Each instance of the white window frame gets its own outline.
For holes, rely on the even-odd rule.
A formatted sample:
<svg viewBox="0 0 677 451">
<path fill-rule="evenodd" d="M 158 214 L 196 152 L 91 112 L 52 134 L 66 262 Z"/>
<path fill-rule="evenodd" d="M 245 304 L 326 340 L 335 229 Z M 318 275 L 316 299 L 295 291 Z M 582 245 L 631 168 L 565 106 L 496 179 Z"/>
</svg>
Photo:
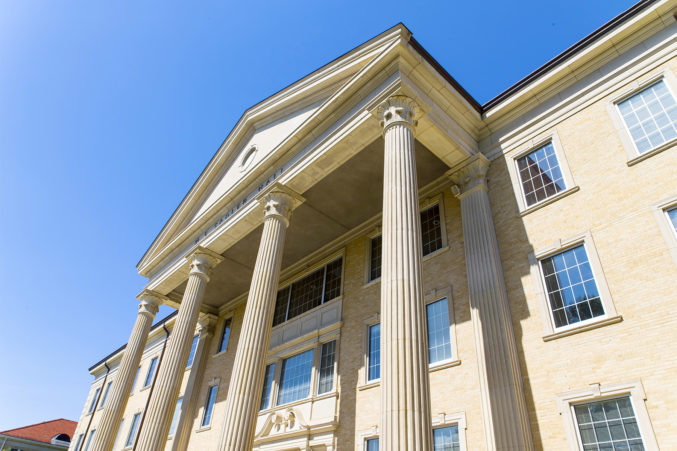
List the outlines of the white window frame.
<svg viewBox="0 0 677 451">
<path fill-rule="evenodd" d="M 520 215 L 523 216 L 537 210 L 561 199 L 579 190 L 574 180 L 568 164 L 565 152 L 556 129 L 552 129 L 539 135 L 517 147 L 515 151 L 511 152 L 509 164 L 509 174 L 517 202 Z M 565 188 L 556 194 L 529 206 L 526 204 L 526 195 L 524 192 L 518 166 L 518 160 L 536 150 L 548 144 L 552 143 L 555 153 L 565 184 Z"/>
<path fill-rule="evenodd" d="M 379 439 L 380 441 L 379 429 L 377 425 L 375 425 L 367 429 L 362 430 L 358 432 L 358 439 L 356 445 L 356 451 L 367 451 L 367 440 L 374 439 Z M 380 448 L 380 442 L 379 445 Z"/>
<path fill-rule="evenodd" d="M 104 385 L 103 386 L 103 392 L 102 390 L 100 401 L 97 410 L 101 410 L 104 408 L 106 400 L 113 382 L 114 381 L 110 380 Z"/>
<path fill-rule="evenodd" d="M 465 412 L 451 413 L 453 414 L 439 413 L 432 416 L 432 430 L 436 429 L 456 425 L 458 426 L 459 439 L 459 443 L 461 451 L 467 451 L 466 431 L 467 427 Z"/>
<path fill-rule="evenodd" d="M 130 421 L 128 433 L 125 437 L 123 444 L 123 450 L 133 449 L 137 437 L 140 431 L 141 423 L 143 416 L 143 411 L 139 409 L 133 413 Z M 132 441 L 131 445 L 128 445 L 129 439 L 130 439 L 130 435 L 134 426 L 134 417 L 139 414 L 139 418 L 136 430 L 133 437 L 131 437 Z"/>
<path fill-rule="evenodd" d="M 631 397 L 630 399 L 646 451 L 658 451 L 658 447 L 645 403 L 647 398 L 640 379 L 611 384 L 603 384 L 595 383 L 584 389 L 558 394 L 557 399 L 558 408 L 563 420 L 570 451 L 577 451 L 581 448 L 577 422 L 573 410 L 575 405 L 627 396 Z"/>
<path fill-rule="evenodd" d="M 364 282 L 364 286 L 372 285 L 377 283 L 381 280 L 380 276 L 371 280 L 371 244 L 373 239 L 377 237 L 382 235 L 382 228 L 379 224 L 371 230 L 366 236 L 365 247 L 365 267 Z"/>
<path fill-rule="evenodd" d="M 191 369 L 194 363 L 198 350 L 200 346 L 200 334 L 198 333 L 193 336 L 193 341 L 191 341 L 191 347 L 189 351 L 189 361 L 188 361 L 185 369 L 187 370 Z M 194 341 L 195 343 L 195 349 L 193 353 L 193 359 L 191 362 L 190 357 L 190 350 L 192 350 L 193 344 Z"/>
<path fill-rule="evenodd" d="M 214 378 L 209 381 L 207 389 L 205 393 L 204 400 L 200 408 L 198 419 L 199 417 L 198 426 L 195 432 L 200 432 L 205 431 L 211 429 L 214 419 L 216 408 L 219 389 L 220 382 L 220 378 Z M 212 387 L 216 387 L 216 392 L 214 398 L 214 403 L 212 409 L 210 420 L 208 424 L 203 426 L 204 419 L 206 412 L 209 400 L 209 394 L 212 388 Z"/>
<path fill-rule="evenodd" d="M 435 289 L 428 291 L 424 294 L 426 312 L 426 334 L 428 333 L 427 314 L 427 308 L 428 304 L 447 298 L 447 304 L 449 323 L 449 332 L 451 352 L 451 357 L 452 358 L 433 363 L 429 363 L 429 369 L 431 372 L 440 370 L 454 366 L 460 365 L 461 361 L 458 357 L 456 334 L 453 305 L 452 290 L 451 286 Z"/>
<path fill-rule="evenodd" d="M 149 389 L 153 384 L 157 371 L 160 362 L 159 355 L 152 357 L 149 361 L 149 365 L 148 370 L 144 379 L 143 385 L 141 388 L 141 390 Z M 153 368 L 153 362 L 155 360 L 155 365 Z M 150 373 L 152 369 L 152 374 Z M 150 376 L 150 381 L 149 379 Z"/>
<path fill-rule="evenodd" d="M 677 208 L 677 195 L 674 195 L 659 202 L 653 205 L 652 209 L 660 230 L 675 264 L 677 266 L 677 234 L 668 216 L 668 211 Z"/>
<path fill-rule="evenodd" d="M 232 315 L 224 317 L 222 326 L 218 329 L 220 333 L 219 334 L 216 341 L 216 347 L 214 356 L 220 356 L 226 354 L 228 350 L 229 344 L 231 340 L 231 336 L 233 327 L 233 316 Z M 226 343 L 226 347 L 222 350 L 219 350 L 220 346 L 221 346 L 228 321 L 230 321 L 229 327 L 230 329 L 228 339 Z"/>
<path fill-rule="evenodd" d="M 627 155 L 627 166 L 632 166 L 665 150 L 673 147 L 677 142 L 677 138 L 675 138 L 641 154 L 640 154 L 630 133 L 626 123 L 619 110 L 618 104 L 631 97 L 648 87 L 662 80 L 664 81 L 673 98 L 677 101 L 675 94 L 677 91 L 677 79 L 674 75 L 667 67 L 658 72 L 644 77 L 631 83 L 621 92 L 610 100 L 607 104 L 607 110 L 612 120 L 614 126 L 620 138 L 623 147 Z"/>
<path fill-rule="evenodd" d="M 536 251 L 528 256 L 531 269 L 532 280 L 540 302 L 544 333 L 543 340 L 549 341 L 622 321 L 622 316 L 618 315 L 610 292 L 608 287 L 591 232 L 587 231 L 564 240 L 558 240 L 550 247 Z M 541 265 L 541 260 L 571 249 L 584 244 L 586 252 L 595 280 L 605 313 L 600 316 L 566 326 L 555 328 L 550 302 Z"/>
<path fill-rule="evenodd" d="M 87 415 L 93 414 L 97 407 L 98 399 L 98 398 L 101 394 L 103 387 L 103 383 L 102 385 L 95 388 L 95 389 L 87 410 Z"/>
<path fill-rule="evenodd" d="M 380 385 L 380 378 L 371 380 L 368 378 L 369 352 L 369 330 L 371 326 L 381 322 L 380 313 L 376 313 L 364 319 L 363 324 L 362 351 L 362 366 L 361 370 L 362 374 L 360 378 L 362 383 L 358 388 L 360 390 Z"/>
<path fill-rule="evenodd" d="M 176 434 L 178 428 L 179 428 L 181 421 L 181 414 L 183 409 L 183 405 L 184 395 L 180 395 L 177 399 L 177 401 L 175 404 L 175 408 L 173 412 L 172 411 L 172 416 L 170 422 L 170 428 L 167 440 L 173 439 Z M 170 430 L 173 424 L 174 426 L 174 431 Z M 181 408 L 178 404 L 180 399 L 181 403 Z M 176 423 L 174 424 L 174 418 L 176 415 Z"/>
</svg>

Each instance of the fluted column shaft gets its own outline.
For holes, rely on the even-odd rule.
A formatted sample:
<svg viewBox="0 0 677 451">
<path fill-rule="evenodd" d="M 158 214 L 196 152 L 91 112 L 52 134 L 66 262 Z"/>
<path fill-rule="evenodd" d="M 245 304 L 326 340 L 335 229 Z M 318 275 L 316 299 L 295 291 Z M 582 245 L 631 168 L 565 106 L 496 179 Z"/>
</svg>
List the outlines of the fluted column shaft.
<svg viewBox="0 0 677 451">
<path fill-rule="evenodd" d="M 264 226 L 248 296 L 242 328 L 239 336 L 234 365 L 229 385 L 226 406 L 226 417 L 218 450 L 229 450 L 248 451 L 252 449 L 263 384 L 266 354 L 269 346 L 286 231 L 292 209 L 300 197 L 291 195 L 287 192 L 274 190 L 262 199 L 265 209 Z"/>
<path fill-rule="evenodd" d="M 154 318 L 158 310 L 158 305 L 162 303 L 162 297 L 146 290 L 139 296 L 140 301 L 137 318 L 126 346 L 118 369 L 116 378 L 110 388 L 91 448 L 94 451 L 110 451 L 114 444 L 130 394 L 132 386 L 147 340 Z"/>
<path fill-rule="evenodd" d="M 449 175 L 456 184 L 454 192 L 460 199 L 471 315 L 479 364 L 481 396 L 485 433 L 488 450 L 532 450 L 533 446 L 529 424 L 514 333 L 489 199 L 486 178 L 489 162 L 483 155 L 479 154 L 469 159 L 458 168 L 451 169 Z"/>
<path fill-rule="evenodd" d="M 417 108 L 411 99 L 399 95 L 387 100 L 379 109 L 385 142 L 382 241 L 381 310 L 381 449 L 388 451 L 413 450 L 427 451 L 432 449 L 432 438 L 426 324 L 421 271 L 422 245 L 413 129 L 416 124 L 415 119 Z"/>
<path fill-rule="evenodd" d="M 154 389 L 149 402 L 148 408 L 136 449 L 146 451 L 157 451 L 164 450 L 168 436 L 171 420 L 178 396 L 198 318 L 202 301 L 212 268 L 221 261 L 221 257 L 213 252 L 199 247 L 188 259 L 190 263 L 190 272 L 187 284 L 174 325 L 165 354 L 160 365 Z"/>
</svg>

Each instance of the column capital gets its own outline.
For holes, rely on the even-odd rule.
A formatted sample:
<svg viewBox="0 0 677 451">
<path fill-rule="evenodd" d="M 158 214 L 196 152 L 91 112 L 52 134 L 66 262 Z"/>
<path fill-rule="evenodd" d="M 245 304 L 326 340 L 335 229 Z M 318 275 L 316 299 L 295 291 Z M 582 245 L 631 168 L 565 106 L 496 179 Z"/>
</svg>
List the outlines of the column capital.
<svg viewBox="0 0 677 451">
<path fill-rule="evenodd" d="M 217 316 L 212 314 L 206 313 L 201 313 L 198 319 L 196 330 L 200 336 L 204 333 L 209 334 L 213 333 L 215 325 L 216 325 L 218 318 Z"/>
<path fill-rule="evenodd" d="M 292 211 L 306 200 L 303 197 L 286 186 L 279 183 L 274 183 L 270 188 L 260 194 L 257 199 L 264 208 L 264 218 L 275 217 L 281 219 L 284 223 L 288 227 Z"/>
<path fill-rule="evenodd" d="M 391 125 L 401 124 L 407 126 L 413 131 L 418 124 L 418 120 L 423 114 L 422 110 L 414 100 L 406 96 L 400 95 L 395 95 L 390 97 L 377 107 L 375 113 L 380 125 L 383 129 L 384 133 Z"/>
<path fill-rule="evenodd" d="M 139 314 L 147 314 L 153 316 L 157 313 L 159 306 L 163 304 L 167 299 L 167 297 L 163 295 L 151 290 L 145 289 L 137 295 L 137 299 L 140 301 L 139 308 Z"/>
<path fill-rule="evenodd" d="M 482 189 L 487 190 L 486 175 L 490 166 L 490 162 L 483 154 L 479 153 L 468 158 L 458 165 L 446 172 L 447 177 L 451 179 L 455 185 L 452 188 L 452 193 L 460 199 L 476 189 Z"/>
<path fill-rule="evenodd" d="M 197 275 L 204 278 L 208 281 L 211 275 L 211 272 L 214 267 L 223 260 L 223 257 L 219 254 L 213 251 L 198 245 L 186 258 L 189 263 L 189 269 L 190 275 Z"/>
</svg>

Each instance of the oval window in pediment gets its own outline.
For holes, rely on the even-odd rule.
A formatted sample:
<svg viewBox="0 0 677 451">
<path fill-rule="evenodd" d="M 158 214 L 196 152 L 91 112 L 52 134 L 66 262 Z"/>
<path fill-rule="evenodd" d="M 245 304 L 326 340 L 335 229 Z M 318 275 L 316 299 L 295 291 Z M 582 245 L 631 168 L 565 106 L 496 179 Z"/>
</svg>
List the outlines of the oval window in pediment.
<svg viewBox="0 0 677 451">
<path fill-rule="evenodd" d="M 240 160 L 240 169 L 243 170 L 247 169 L 250 166 L 254 159 L 255 155 L 257 151 L 257 145 L 252 145 L 244 152 Z"/>
</svg>

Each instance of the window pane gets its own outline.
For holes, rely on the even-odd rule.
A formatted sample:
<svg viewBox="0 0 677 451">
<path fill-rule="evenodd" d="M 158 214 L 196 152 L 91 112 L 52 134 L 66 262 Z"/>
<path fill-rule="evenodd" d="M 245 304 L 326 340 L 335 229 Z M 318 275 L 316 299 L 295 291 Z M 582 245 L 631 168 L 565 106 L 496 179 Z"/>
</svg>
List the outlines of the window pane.
<svg viewBox="0 0 677 451">
<path fill-rule="evenodd" d="M 187 368 L 192 366 L 197 346 L 199 338 L 197 334 L 193 339 L 190 350 L 187 364 Z"/>
<path fill-rule="evenodd" d="M 263 410 L 269 407 L 270 398 L 272 389 L 272 385 L 274 374 L 274 363 L 267 365 L 265 372 L 261 401 L 260 404 L 260 410 Z"/>
<path fill-rule="evenodd" d="M 380 235 L 376 237 L 371 239 L 370 244 L 370 271 L 369 280 L 371 281 L 377 279 L 381 277 L 381 268 L 382 246 L 382 236 Z"/>
<path fill-rule="evenodd" d="M 549 143 L 544 146 L 522 157 L 517 160 L 521 182 L 525 196 L 527 207 L 546 199 L 565 189 L 565 184 L 555 151 L 553 143 Z"/>
<path fill-rule="evenodd" d="M 372 325 L 368 327 L 368 381 L 375 380 L 380 378 L 380 323 Z"/>
<path fill-rule="evenodd" d="M 672 225 L 674 231 L 677 233 L 677 208 L 673 208 L 673 209 L 667 211 L 666 213 Z"/>
<path fill-rule="evenodd" d="M 335 359 L 335 353 L 336 341 L 331 341 L 322 345 L 320 363 L 319 375 L 318 394 L 326 393 L 332 390 L 333 386 L 334 367 Z"/>
<path fill-rule="evenodd" d="M 85 434 L 79 434 L 78 436 L 74 450 L 77 451 L 79 451 L 81 446 L 84 435 Z"/>
<path fill-rule="evenodd" d="M 101 387 L 100 387 L 96 389 L 92 398 L 89 409 L 89 413 L 92 413 L 94 410 L 96 406 L 99 395 L 101 391 Z"/>
<path fill-rule="evenodd" d="M 585 449 L 644 450 L 636 419 L 629 397 L 595 402 L 574 406 L 574 410 L 581 441 Z"/>
<path fill-rule="evenodd" d="M 429 364 L 451 359 L 450 326 L 449 320 L 448 303 L 447 298 L 427 304 L 426 306 L 428 333 L 429 357 Z"/>
<path fill-rule="evenodd" d="M 224 325 L 217 352 L 218 353 L 225 351 L 227 348 L 228 341 L 231 327 L 231 318 L 229 318 L 225 320 Z"/>
<path fill-rule="evenodd" d="M 424 256 L 442 248 L 442 240 L 441 223 L 439 205 L 434 205 L 420 213 L 421 221 L 422 245 L 422 255 Z"/>
<path fill-rule="evenodd" d="M 133 445 L 138 428 L 139 423 L 140 419 L 140 413 L 136 413 L 133 417 L 125 444 L 125 447 L 129 447 Z"/>
<path fill-rule="evenodd" d="M 460 442 L 458 430 L 458 424 L 446 427 L 433 429 L 433 437 L 434 451 L 460 451 Z"/>
<path fill-rule="evenodd" d="M 279 394 L 277 404 L 284 404 L 308 397 L 312 370 L 313 350 L 309 350 L 301 354 L 288 358 L 282 362 Z"/>
<path fill-rule="evenodd" d="M 283 289 L 278 291 L 277 295 L 276 306 L 274 316 L 273 326 L 280 324 L 286 321 L 290 290 L 291 290 L 291 285 Z"/>
<path fill-rule="evenodd" d="M 341 258 L 327 265 L 324 296 L 323 303 L 331 300 L 337 297 L 341 294 L 342 261 Z"/>
<path fill-rule="evenodd" d="M 288 320 L 316 307 L 322 303 L 324 275 L 325 267 L 314 272 L 298 281 L 293 283 L 291 289 L 291 295 L 288 314 Z"/>
<path fill-rule="evenodd" d="M 89 434 L 88 437 L 86 444 L 83 450 L 84 451 L 85 451 L 89 450 L 91 443 L 92 443 L 95 432 L 95 429 L 92 429 Z"/>
<path fill-rule="evenodd" d="M 144 383 L 144 387 L 145 387 L 149 386 L 152 382 L 154 374 L 158 359 L 159 358 L 155 357 L 151 360 L 150 366 L 145 379 Z"/>
<path fill-rule="evenodd" d="M 202 427 L 207 427 L 210 423 L 212 414 L 218 386 L 214 385 L 209 388 L 208 394 L 205 406 L 203 417 L 201 424 Z"/>
<path fill-rule="evenodd" d="M 108 382 L 102 396 L 101 402 L 99 407 L 104 407 L 106 400 L 107 397 L 112 384 L 112 380 L 111 382 Z"/>
<path fill-rule="evenodd" d="M 173 415 L 171 425 L 170 424 L 169 436 L 173 436 L 175 432 L 182 406 L 182 398 L 178 398 Z"/>
<path fill-rule="evenodd" d="M 675 102 L 662 79 L 618 104 L 619 109 L 640 154 L 657 147 L 677 136 L 677 118 L 673 113 Z"/>
<path fill-rule="evenodd" d="M 366 442 L 366 451 L 379 451 L 379 441 L 378 437 L 373 439 L 367 439 Z"/>
<path fill-rule="evenodd" d="M 550 302 L 555 327 L 561 327 L 603 315 L 604 311 L 594 277 L 592 273 L 584 245 L 581 245 L 540 261 L 545 281 L 546 288 Z"/>
</svg>

